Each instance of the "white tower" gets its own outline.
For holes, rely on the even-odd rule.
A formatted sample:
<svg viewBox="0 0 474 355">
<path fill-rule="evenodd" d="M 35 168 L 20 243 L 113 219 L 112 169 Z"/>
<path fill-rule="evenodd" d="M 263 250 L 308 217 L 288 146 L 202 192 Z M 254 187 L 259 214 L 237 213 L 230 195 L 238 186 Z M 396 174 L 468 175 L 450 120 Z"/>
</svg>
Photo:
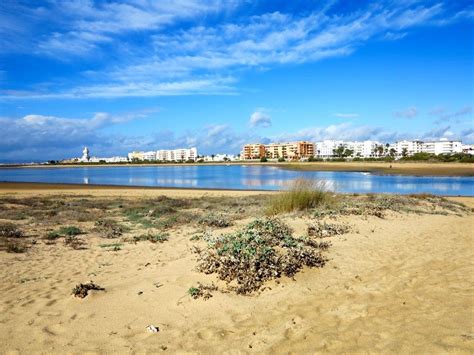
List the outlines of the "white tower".
<svg viewBox="0 0 474 355">
<path fill-rule="evenodd" d="M 89 161 L 90 157 L 89 154 L 89 150 L 86 146 L 83 150 L 83 155 L 81 159 L 83 161 Z"/>
</svg>

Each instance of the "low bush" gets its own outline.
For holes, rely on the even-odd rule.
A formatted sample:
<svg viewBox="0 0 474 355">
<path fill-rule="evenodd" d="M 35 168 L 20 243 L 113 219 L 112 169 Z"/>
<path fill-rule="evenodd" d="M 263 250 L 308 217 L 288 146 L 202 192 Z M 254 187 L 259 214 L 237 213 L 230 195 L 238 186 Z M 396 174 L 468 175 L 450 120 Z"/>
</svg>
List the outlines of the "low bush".
<svg viewBox="0 0 474 355">
<path fill-rule="evenodd" d="M 283 275 L 290 277 L 294 276 L 303 266 L 314 267 L 323 267 L 327 259 L 320 253 L 330 245 L 324 242 L 319 243 L 309 238 L 296 238 L 292 236 L 290 228 L 276 218 L 256 219 L 237 232 L 223 235 L 217 238 L 207 238 L 208 247 L 204 250 L 196 248 L 198 255 L 198 270 L 207 274 L 216 273 L 221 280 L 235 284 L 228 287 L 240 294 L 246 294 L 257 290 L 268 280 L 281 277 Z"/>
<path fill-rule="evenodd" d="M 221 214 L 217 214 L 211 213 L 200 218 L 198 222 L 200 224 L 212 227 L 224 228 L 232 225 L 232 221 L 226 216 Z"/>
<path fill-rule="evenodd" d="M 24 236 L 23 232 L 19 229 L 18 229 L 16 225 L 12 223 L 0 223 L 0 237 L 13 238 L 20 238 Z"/>
<path fill-rule="evenodd" d="M 281 192 L 271 199 L 266 211 L 268 215 L 275 215 L 281 213 L 311 209 L 324 204 L 328 204 L 332 202 L 332 194 L 328 189 L 325 183 L 321 181 L 308 180 L 302 179 L 296 179 L 288 190 Z"/>
<path fill-rule="evenodd" d="M 322 238 L 345 234 L 350 231 L 350 227 L 346 225 L 342 224 L 329 223 L 323 222 L 317 222 L 312 224 L 308 226 L 308 235 L 310 236 Z"/>
<path fill-rule="evenodd" d="M 95 223 L 96 229 L 97 231 L 102 234 L 103 237 L 112 239 L 120 237 L 123 233 L 123 227 L 120 226 L 116 221 L 108 219 L 100 219 Z"/>
</svg>

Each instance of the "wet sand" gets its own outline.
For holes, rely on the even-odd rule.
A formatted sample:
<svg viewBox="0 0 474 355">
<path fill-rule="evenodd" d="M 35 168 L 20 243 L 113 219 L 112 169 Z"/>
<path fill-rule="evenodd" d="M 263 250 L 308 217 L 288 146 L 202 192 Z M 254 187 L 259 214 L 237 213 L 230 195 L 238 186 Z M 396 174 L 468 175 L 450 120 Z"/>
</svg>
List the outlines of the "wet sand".
<svg viewBox="0 0 474 355">
<path fill-rule="evenodd" d="M 381 353 L 474 353 L 474 251 L 472 237 L 474 222 L 472 213 L 464 216 L 422 215 L 391 213 L 385 219 L 369 216 L 345 216 L 337 219 L 352 226 L 351 233 L 331 239 L 333 245 L 328 254 L 331 261 L 322 269 L 304 269 L 293 280 L 285 277 L 269 283 L 270 289 L 248 296 L 217 292 L 208 300 L 193 300 L 187 293 L 188 288 L 198 282 L 217 282 L 216 277 L 195 271 L 196 256 L 192 251 L 191 230 L 188 226 L 171 231 L 169 241 L 161 244 L 142 243 L 125 244 L 121 251 L 111 252 L 98 247 L 105 240 L 93 235 L 88 236 L 88 250 L 73 250 L 61 244 L 47 245 L 40 241 L 25 254 L 0 254 L 0 352 L 40 353 L 159 352 L 182 353 L 308 353 L 320 352 Z M 152 196 L 195 197 L 210 193 L 214 196 L 244 196 L 257 192 L 111 188 L 46 187 L 34 185 L 18 187 L 1 184 L 0 196 L 19 197 L 74 194 L 101 197 L 123 196 L 132 199 Z M 95 291 L 83 300 L 73 297 L 70 292 L 77 283 L 91 280 L 106 288 L 105 292 Z M 308 217 L 288 216 L 283 219 L 299 234 L 304 233 Z M 148 333 L 145 328 L 149 323 L 159 327 L 159 333 Z M 454 198 L 473 208 L 474 198 Z M 231 231 L 249 220 L 241 220 L 237 225 L 220 231 Z"/>
</svg>

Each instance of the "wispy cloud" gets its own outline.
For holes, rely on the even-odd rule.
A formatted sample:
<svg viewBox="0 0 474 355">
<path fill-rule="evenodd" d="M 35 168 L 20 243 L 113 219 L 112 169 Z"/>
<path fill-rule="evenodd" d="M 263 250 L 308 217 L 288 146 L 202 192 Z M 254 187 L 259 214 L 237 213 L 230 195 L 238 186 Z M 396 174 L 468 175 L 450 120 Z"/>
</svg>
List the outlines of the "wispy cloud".
<svg viewBox="0 0 474 355">
<path fill-rule="evenodd" d="M 418 114 L 418 109 L 415 107 L 410 107 L 404 110 L 395 112 L 394 116 L 401 118 L 413 118 L 417 116 Z"/>
<path fill-rule="evenodd" d="M 447 111 L 445 108 L 436 108 L 430 111 L 431 112 L 429 113 L 438 118 L 433 122 L 436 124 L 446 123 L 448 121 L 461 118 L 461 117 L 470 115 L 474 112 L 472 106 L 465 106 L 456 111 L 452 112 Z"/>
<path fill-rule="evenodd" d="M 447 7 L 444 3 L 391 2 L 363 5 L 349 13 L 336 13 L 331 6 L 314 6 L 313 10 L 299 13 L 274 12 L 258 13 L 248 16 L 239 16 L 239 9 L 245 8 L 244 0 L 196 0 L 160 1 L 134 0 L 98 3 L 85 0 L 66 1 L 53 1 L 42 7 L 26 7 L 36 27 L 48 24 L 41 36 L 18 36 L 33 39 L 28 45 L 19 43 L 30 55 L 46 55 L 63 61 L 75 56 L 87 61 L 106 56 L 108 64 L 100 66 L 70 83 L 70 87 L 55 86 L 48 91 L 25 91 L 21 96 L 6 88 L 1 98 L 37 97 L 54 98 L 86 98 L 204 94 L 226 94 L 237 91 L 238 78 L 242 70 L 253 68 L 269 68 L 284 65 L 318 61 L 327 58 L 350 55 L 372 38 L 384 40 L 402 39 L 415 26 L 443 25 L 440 20 L 447 17 Z M 3 17 L 6 23 L 14 23 L 17 33 L 27 30 L 20 25 L 26 21 L 20 8 L 12 5 Z M 451 22 L 471 16 L 472 8 L 466 8 L 450 14 Z M 226 78 L 234 78 L 232 83 Z M 231 13 L 237 16 L 226 16 Z"/>
<path fill-rule="evenodd" d="M 254 111 L 250 117 L 249 122 L 250 127 L 259 127 L 266 128 L 271 126 L 272 125 L 272 121 L 270 116 L 267 110 L 263 108 L 260 108 L 255 111 Z"/>
</svg>

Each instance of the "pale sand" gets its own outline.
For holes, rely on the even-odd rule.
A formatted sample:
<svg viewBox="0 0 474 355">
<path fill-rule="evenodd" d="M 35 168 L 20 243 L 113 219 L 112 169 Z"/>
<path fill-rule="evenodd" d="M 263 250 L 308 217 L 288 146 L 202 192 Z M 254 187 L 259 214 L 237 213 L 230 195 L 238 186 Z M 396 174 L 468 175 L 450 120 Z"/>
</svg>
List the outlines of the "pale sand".
<svg viewBox="0 0 474 355">
<path fill-rule="evenodd" d="M 210 300 L 193 300 L 186 291 L 198 282 L 216 281 L 214 277 L 194 271 L 196 256 L 192 252 L 189 230 L 183 229 L 172 234 L 169 241 L 162 244 L 140 243 L 126 244 L 120 252 L 109 252 L 97 247 L 108 240 L 96 238 L 89 241 L 89 250 L 75 251 L 60 243 L 53 245 L 40 244 L 26 254 L 0 253 L 0 352 L 42 353 L 125 352 L 162 352 L 164 347 L 170 353 L 310 353 L 315 352 L 436 353 L 474 353 L 474 251 L 472 237 L 474 222 L 472 214 L 462 217 L 454 216 L 391 214 L 386 218 L 352 216 L 341 219 L 350 223 L 354 231 L 341 237 L 332 238 L 333 247 L 329 251 L 330 262 L 323 269 L 307 269 L 297 274 L 294 281 L 283 277 L 280 284 L 269 282 L 270 288 L 257 295 L 247 296 L 216 292 Z M 152 194 L 172 196 L 197 196 L 204 193 L 221 194 L 226 192 L 209 192 L 182 190 L 139 190 L 97 189 L 77 192 L 81 194 L 100 195 L 148 196 Z M 71 291 L 75 284 L 91 280 L 106 288 L 106 292 L 94 292 L 85 299 L 73 298 Z M 301 235 L 307 222 L 300 218 L 286 218 L 287 222 Z M 17 191 L 22 196 L 53 192 L 41 190 Z M 144 330 L 149 323 L 159 327 L 161 332 L 153 334 Z M 473 207 L 474 199 L 456 198 Z M 155 282 L 160 282 L 163 286 L 156 289 Z M 60 191 L 69 194 L 77 190 Z"/>
</svg>

